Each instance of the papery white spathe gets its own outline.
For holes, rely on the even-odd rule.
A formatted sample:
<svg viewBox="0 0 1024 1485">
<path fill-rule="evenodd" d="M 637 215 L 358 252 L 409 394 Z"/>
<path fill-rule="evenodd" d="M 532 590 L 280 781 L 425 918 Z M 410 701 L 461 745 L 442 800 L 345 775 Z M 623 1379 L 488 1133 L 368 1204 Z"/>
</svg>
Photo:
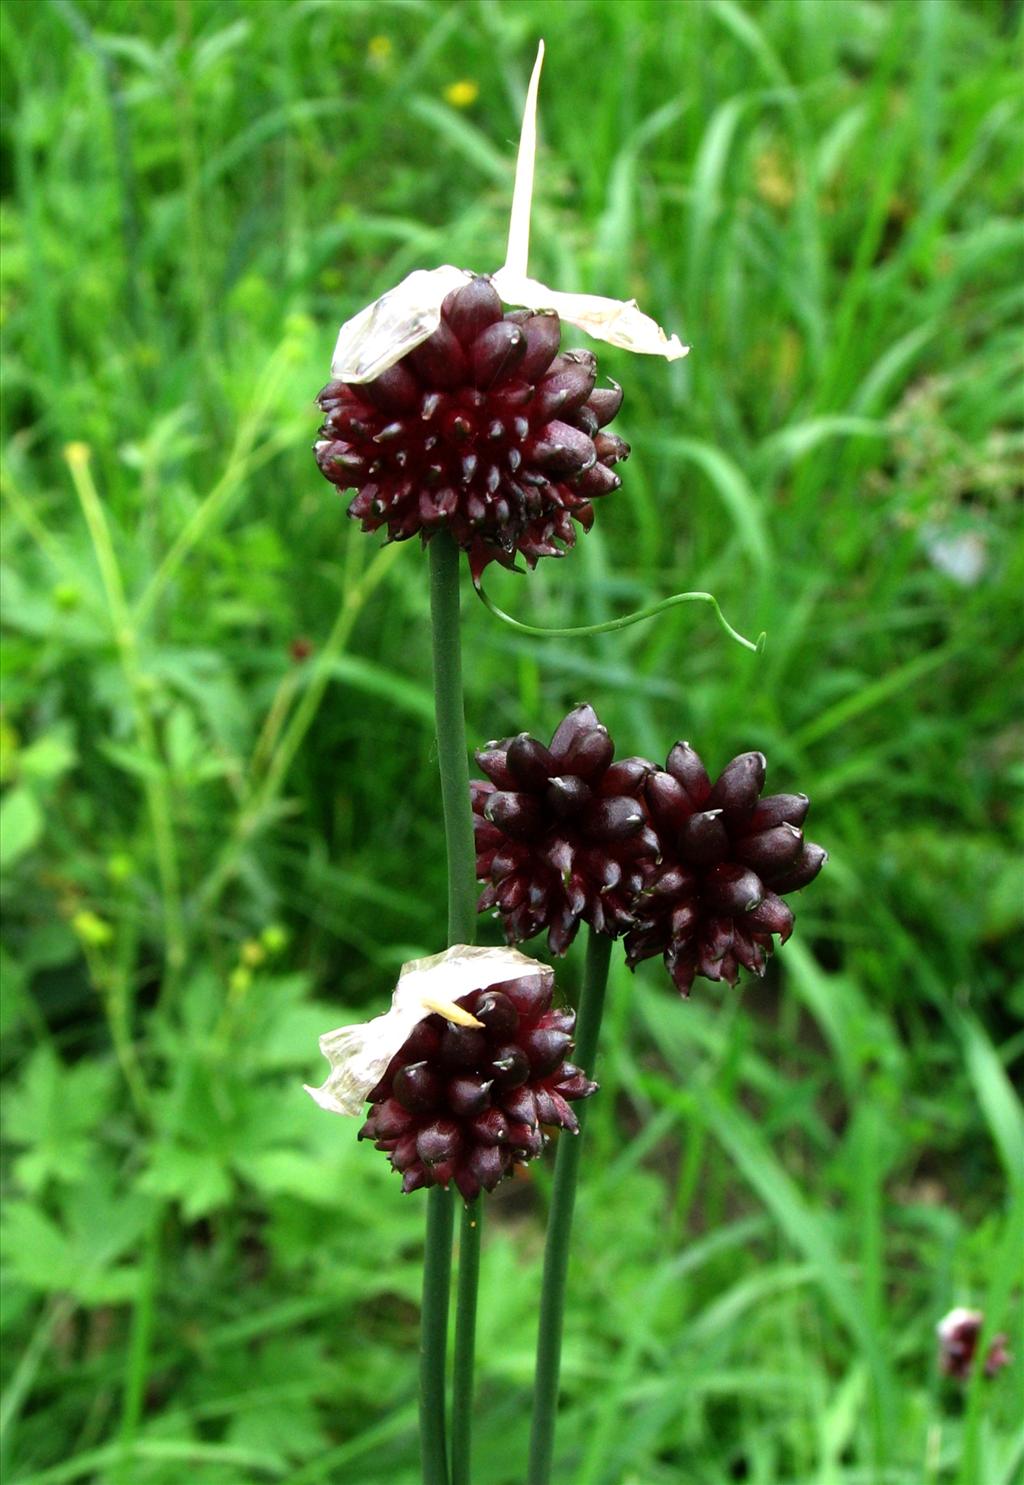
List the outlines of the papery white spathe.
<svg viewBox="0 0 1024 1485">
<path fill-rule="evenodd" d="M 473 277 L 466 271 L 447 264 L 433 270 L 415 270 L 397 285 L 341 326 L 332 360 L 332 377 L 355 385 L 373 380 L 432 335 L 440 323 L 442 302 L 452 290 L 460 287 Z"/>
<path fill-rule="evenodd" d="M 477 990 L 514 978 L 536 974 L 551 976 L 553 970 L 514 949 L 456 945 L 441 953 L 404 964 L 388 1011 L 367 1022 L 343 1027 L 323 1034 L 318 1046 L 332 1068 L 326 1082 L 318 1089 L 304 1084 L 305 1090 L 325 1110 L 344 1115 L 359 1115 L 368 1095 L 418 1023 L 435 1012 L 457 1024 L 473 1027 L 482 1025 L 470 1013 L 453 1002 Z"/>
<path fill-rule="evenodd" d="M 974 1328 L 980 1331 L 984 1321 L 983 1312 L 959 1306 L 953 1309 L 936 1324 L 936 1333 L 941 1342 L 947 1342 L 955 1338 L 959 1330 L 964 1326 Z"/>
<path fill-rule="evenodd" d="M 595 338 L 640 354 L 656 354 L 672 361 L 686 355 L 689 350 L 638 308 L 636 302 L 554 290 L 527 276 L 530 222 L 536 146 L 537 96 L 545 46 L 541 41 L 528 90 L 521 132 L 505 265 L 490 278 L 503 302 L 537 312 L 556 311 L 561 319 Z M 340 327 L 332 361 L 332 377 L 355 385 L 372 381 L 431 336 L 440 323 L 442 303 L 449 293 L 474 277 L 470 271 L 447 265 L 431 270 L 417 270 Z"/>
</svg>

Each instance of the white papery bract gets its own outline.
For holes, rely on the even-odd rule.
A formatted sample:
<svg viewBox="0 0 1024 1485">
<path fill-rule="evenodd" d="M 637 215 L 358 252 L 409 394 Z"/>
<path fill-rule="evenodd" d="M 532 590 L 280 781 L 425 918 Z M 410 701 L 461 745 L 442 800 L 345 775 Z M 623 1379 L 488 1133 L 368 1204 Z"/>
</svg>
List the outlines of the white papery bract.
<svg viewBox="0 0 1024 1485">
<path fill-rule="evenodd" d="M 456 1024 L 474 1027 L 481 1023 L 455 1003 L 475 991 L 497 983 L 533 973 L 550 975 L 550 970 L 515 949 L 456 945 L 441 953 L 404 964 L 388 1011 L 368 1021 L 325 1032 L 318 1044 L 331 1069 L 326 1082 L 318 1088 L 303 1085 L 312 1098 L 326 1111 L 349 1116 L 360 1114 L 368 1096 L 417 1024 L 431 1014 L 438 1014 Z"/>
<path fill-rule="evenodd" d="M 523 118 L 505 264 L 490 279 L 505 304 L 535 312 L 556 311 L 563 321 L 598 339 L 638 354 L 659 355 L 670 361 L 686 356 L 688 350 L 675 335 L 670 336 L 632 300 L 626 301 L 552 289 L 526 275 L 536 146 L 537 91 L 545 47 L 541 41 L 529 87 Z M 442 303 L 448 294 L 476 276 L 471 270 L 445 265 L 432 270 L 417 270 L 341 326 L 332 359 L 332 377 L 355 386 L 373 381 L 432 335 L 440 324 Z"/>
</svg>

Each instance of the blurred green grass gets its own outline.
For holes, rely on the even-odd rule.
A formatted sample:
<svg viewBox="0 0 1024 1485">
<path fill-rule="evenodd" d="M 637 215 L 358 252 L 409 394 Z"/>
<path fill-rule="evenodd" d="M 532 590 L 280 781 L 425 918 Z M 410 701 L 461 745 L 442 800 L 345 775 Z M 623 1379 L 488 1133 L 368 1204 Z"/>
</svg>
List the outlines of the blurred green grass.
<svg viewBox="0 0 1024 1485">
<path fill-rule="evenodd" d="M 616 972 L 574 1258 L 559 1457 L 571 1485 L 774 1482 L 1011 1485 L 1022 1477 L 1019 1370 L 959 1394 L 936 1378 L 933 1325 L 956 1302 L 982 1305 L 1020 1358 L 1022 962 L 1020 640 L 1022 458 L 1019 5 L 948 0 L 735 0 L 365 4 L 28 0 L 3 10 L 4 671 L 2 831 L 6 1117 L 3 1465 L 11 1484 L 292 1481 L 413 1482 L 420 1206 L 400 1197 L 380 1158 L 302 1098 L 321 1030 L 382 1004 L 400 961 L 441 943 L 445 886 L 431 739 L 425 567 L 412 545 L 384 549 L 351 528 L 308 453 L 337 324 L 416 265 L 501 263 L 520 105 L 538 35 L 548 40 L 532 269 L 549 283 L 636 298 L 694 350 L 671 368 L 604 351 L 601 368 L 625 384 L 626 482 L 568 561 L 490 583 L 500 604 L 533 623 L 585 623 L 685 587 L 714 590 L 733 624 L 770 642 L 755 660 L 692 607 L 590 642 L 522 640 L 466 599 L 469 735 L 549 730 L 572 700 L 592 699 L 623 750 L 659 754 L 687 735 L 714 765 L 753 745 L 768 753 L 772 785 L 811 793 L 813 833 L 833 854 L 765 983 L 675 1000 L 657 968 Z M 522 1471 L 547 1169 L 498 1193 L 485 1240 L 478 1485 L 517 1485 Z M 460 80 L 478 91 L 462 108 L 445 95 Z"/>
</svg>

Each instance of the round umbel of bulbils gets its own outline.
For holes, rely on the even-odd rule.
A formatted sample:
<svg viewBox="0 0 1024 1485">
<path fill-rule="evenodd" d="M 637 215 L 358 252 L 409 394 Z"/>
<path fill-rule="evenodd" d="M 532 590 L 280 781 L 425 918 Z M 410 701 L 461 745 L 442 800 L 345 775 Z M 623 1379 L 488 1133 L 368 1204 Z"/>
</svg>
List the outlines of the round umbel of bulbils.
<svg viewBox="0 0 1024 1485">
<path fill-rule="evenodd" d="M 784 943 L 793 929 L 793 913 L 782 897 L 810 883 L 828 858 L 823 848 L 805 840 L 801 828 L 810 804 L 805 794 L 785 794 L 761 797 L 767 762 L 760 752 L 749 752 L 732 759 L 713 785 L 698 753 L 682 740 L 672 748 L 664 771 L 654 769 L 643 781 L 643 795 L 659 844 L 659 856 L 635 905 L 636 923 L 624 940 L 629 967 L 660 953 L 679 991 L 686 996 L 696 976 L 736 983 L 740 965 L 761 976 L 776 933 Z"/>
<path fill-rule="evenodd" d="M 622 484 L 612 466 L 628 457 L 629 445 L 603 429 L 620 408 L 621 388 L 596 389 L 597 359 L 588 349 L 559 351 L 561 325 L 556 313 L 506 312 L 487 277 L 476 277 L 444 299 L 438 329 L 424 342 L 370 383 L 330 382 L 317 397 L 325 416 L 315 454 L 322 474 L 342 490 L 358 489 L 348 511 L 369 532 L 385 526 L 392 541 L 448 529 L 468 557 L 475 581 L 491 560 L 512 567 L 518 552 L 532 568 L 542 556 L 560 556 L 575 543 L 574 521 L 587 530 L 593 522 L 592 501 Z"/>
<path fill-rule="evenodd" d="M 509 943 L 521 942 L 546 929 L 551 952 L 564 955 L 583 921 L 599 932 L 616 938 L 634 923 L 632 904 L 657 853 L 657 841 L 648 826 L 642 795 L 643 782 L 656 766 L 640 757 L 614 762 L 614 742 L 589 705 L 580 705 L 560 723 L 548 748 L 526 733 L 488 745 L 474 756 L 489 778 L 471 783 L 479 879 L 488 883 L 477 904 L 480 912 L 497 908 Z"/>
<path fill-rule="evenodd" d="M 392 1166 L 403 1174 L 403 1192 L 454 1182 L 465 1201 L 492 1189 L 517 1166 L 538 1156 L 547 1142 L 544 1125 L 578 1133 L 578 1122 L 570 1103 L 595 1093 L 597 1085 L 566 1059 L 572 1049 L 575 1012 L 552 1007 L 553 971 L 547 969 L 471 992 L 456 1002 L 482 1024 L 477 1028 L 457 1025 L 433 1013 L 418 1023 L 368 1097 L 372 1108 L 360 1134 L 388 1153 Z"/>
</svg>

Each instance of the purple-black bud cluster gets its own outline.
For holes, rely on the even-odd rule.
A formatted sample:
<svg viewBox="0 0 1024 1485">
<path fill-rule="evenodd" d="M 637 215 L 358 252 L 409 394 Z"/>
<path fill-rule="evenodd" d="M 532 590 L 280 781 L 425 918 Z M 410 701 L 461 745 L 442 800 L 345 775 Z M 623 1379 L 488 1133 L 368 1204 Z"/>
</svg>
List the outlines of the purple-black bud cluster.
<svg viewBox="0 0 1024 1485">
<path fill-rule="evenodd" d="M 363 384 L 329 383 L 317 398 L 325 416 L 315 454 L 322 474 L 341 489 L 358 489 L 348 511 L 368 532 L 386 526 L 390 540 L 402 540 L 447 528 L 468 557 L 475 580 L 493 559 L 511 567 L 519 552 L 532 568 L 542 556 L 560 556 L 575 543 L 574 521 L 587 530 L 593 522 L 593 500 L 620 487 L 612 466 L 628 457 L 629 445 L 601 429 L 616 415 L 623 397 L 620 388 L 596 389 L 597 361 L 589 349 L 559 351 L 561 327 L 558 315 L 518 310 L 506 313 L 488 278 L 476 277 L 444 299 L 439 327 L 428 339 L 372 381 Z"/>
<path fill-rule="evenodd" d="M 766 775 L 766 758 L 759 752 L 744 753 L 730 761 L 713 785 L 698 753 L 687 742 L 678 742 L 669 753 L 665 770 L 652 771 L 644 781 L 644 798 L 659 844 L 658 860 L 649 870 L 645 888 L 634 904 L 635 923 L 624 939 L 629 966 L 660 953 L 677 987 L 685 996 L 697 975 L 736 984 L 740 965 L 762 976 L 777 933 L 783 943 L 791 934 L 795 917 L 781 897 L 810 883 L 828 858 L 823 848 L 804 839 L 801 828 L 810 804 L 805 794 L 782 794 L 760 798 Z"/>
<path fill-rule="evenodd" d="M 454 1182 L 466 1201 L 494 1188 L 517 1165 L 539 1156 L 547 1141 L 542 1125 L 577 1133 L 579 1125 L 570 1103 L 593 1094 L 598 1086 L 566 1059 L 572 1048 L 576 1012 L 552 1007 L 553 971 L 545 969 L 475 991 L 455 1002 L 482 1023 L 479 1028 L 456 1025 L 433 1013 L 418 1023 L 368 1097 L 373 1107 L 360 1133 L 389 1154 L 392 1166 L 403 1174 L 403 1192 Z"/>
<path fill-rule="evenodd" d="M 643 884 L 643 865 L 658 853 L 641 795 L 643 780 L 654 766 L 640 758 L 614 763 L 614 742 L 589 705 L 575 708 L 556 729 L 548 748 L 527 734 L 491 744 L 474 755 L 489 779 L 471 783 L 476 835 L 478 878 L 488 881 L 477 910 L 499 909 L 509 943 L 525 940 L 546 928 L 551 952 L 564 955 L 583 920 L 598 931 L 617 936 L 633 923 L 632 903 Z"/>
<path fill-rule="evenodd" d="M 491 744 L 475 756 L 489 779 L 471 784 L 476 833 L 478 878 L 486 882 L 478 910 L 498 909 L 508 943 L 521 942 L 546 928 L 551 952 L 564 954 L 582 921 L 613 938 L 624 934 L 629 967 L 660 953 L 677 988 L 686 996 L 696 976 L 736 983 L 740 966 L 762 976 L 777 933 L 784 943 L 793 929 L 793 913 L 782 897 L 812 881 L 828 857 L 821 847 L 805 840 L 801 828 L 809 807 L 806 795 L 760 796 L 767 766 L 763 755 L 754 751 L 734 758 L 713 784 L 697 752 L 683 741 L 672 747 L 665 770 L 640 757 L 614 762 L 614 744 L 590 706 L 579 706 L 559 725 L 548 748 L 526 734 Z"/>
</svg>

